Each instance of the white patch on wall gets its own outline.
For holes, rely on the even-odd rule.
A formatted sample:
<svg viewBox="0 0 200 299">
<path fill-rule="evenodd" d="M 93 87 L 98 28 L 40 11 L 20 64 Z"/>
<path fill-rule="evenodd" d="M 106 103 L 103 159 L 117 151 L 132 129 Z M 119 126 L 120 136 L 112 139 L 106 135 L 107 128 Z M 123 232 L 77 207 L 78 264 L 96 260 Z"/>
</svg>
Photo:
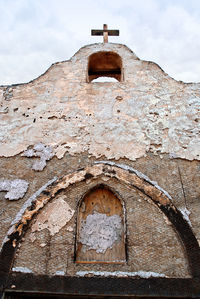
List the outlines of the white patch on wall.
<svg viewBox="0 0 200 299">
<path fill-rule="evenodd" d="M 64 276 L 65 275 L 65 271 L 63 271 L 59 270 L 55 272 L 55 275 Z"/>
<path fill-rule="evenodd" d="M 5 198 L 11 200 L 17 200 L 24 197 L 25 194 L 28 188 L 29 183 L 27 181 L 20 179 L 17 179 L 13 180 L 1 180 L 0 183 L 0 191 L 7 191 Z"/>
<path fill-rule="evenodd" d="M 35 223 L 32 226 L 32 232 L 40 231 L 46 228 L 50 231 L 50 235 L 54 235 L 59 232 L 61 228 L 65 226 L 71 219 L 73 217 L 75 210 L 71 209 L 67 202 L 64 200 L 65 196 L 63 196 L 56 199 L 51 203 L 49 203 L 46 207 L 38 216 Z"/>
<path fill-rule="evenodd" d="M 0 247 L 1 250 L 3 246 L 8 240 L 9 242 L 9 236 L 15 232 L 16 228 L 16 224 L 20 222 L 26 210 L 30 208 L 36 201 L 38 196 L 50 185 L 57 180 L 57 177 L 54 177 L 54 178 L 50 180 L 38 190 L 27 200 L 25 202 L 22 206 L 18 213 L 16 215 L 14 219 L 11 223 L 11 225 L 1 245 L 1 249 Z M 32 235 L 32 239 L 33 237 L 34 239 L 34 235 Z M 33 239 L 32 240 L 33 243 Z"/>
<path fill-rule="evenodd" d="M 108 248 L 112 248 L 113 244 L 117 241 L 118 241 L 121 235 L 122 227 L 121 219 L 118 215 L 108 216 L 105 214 L 97 213 L 93 213 L 95 214 L 88 215 L 86 219 L 87 220 L 82 220 L 81 228 L 80 233 L 80 240 L 79 240 L 84 246 L 85 244 L 85 249 L 89 250 L 91 249 L 96 250 L 97 253 L 105 253 L 105 252 Z"/>
<path fill-rule="evenodd" d="M 15 272 L 28 273 L 32 273 L 32 270 L 28 269 L 30 268 L 24 267 L 16 267 L 12 268 L 12 271 Z"/>
<path fill-rule="evenodd" d="M 147 272 L 143 271 L 133 272 L 127 272 L 117 271 L 113 272 L 103 271 L 79 271 L 75 274 L 78 276 L 82 277 L 90 275 L 95 276 L 102 276 L 107 277 L 111 276 L 118 277 L 134 277 L 138 276 L 142 278 L 159 277 L 166 277 L 165 274 L 158 273 L 154 272 Z"/>
<path fill-rule="evenodd" d="M 179 208 L 179 209 L 182 214 L 184 219 L 188 222 L 191 227 L 192 227 L 191 220 L 190 222 L 189 215 L 192 213 L 185 207 L 181 208 Z"/>
<path fill-rule="evenodd" d="M 36 157 L 40 158 L 41 159 L 37 159 L 33 164 L 32 169 L 36 171 L 42 171 L 46 166 L 46 162 L 48 161 L 54 156 L 52 148 L 41 143 L 38 143 L 31 149 L 26 150 L 21 156 L 24 156 L 29 158 Z"/>
</svg>

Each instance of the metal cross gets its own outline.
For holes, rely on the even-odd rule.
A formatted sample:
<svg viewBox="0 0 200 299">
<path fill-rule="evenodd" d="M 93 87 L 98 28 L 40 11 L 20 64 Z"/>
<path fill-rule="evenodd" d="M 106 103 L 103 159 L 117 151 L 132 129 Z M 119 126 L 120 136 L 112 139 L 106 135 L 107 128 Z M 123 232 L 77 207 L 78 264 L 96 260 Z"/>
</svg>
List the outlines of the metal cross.
<svg viewBox="0 0 200 299">
<path fill-rule="evenodd" d="M 99 29 L 93 30 L 91 30 L 91 35 L 103 35 L 103 41 L 104 43 L 108 43 L 108 35 L 111 36 L 119 36 L 119 30 L 108 30 L 107 28 L 107 24 L 104 24 L 103 26 L 103 30 Z"/>
</svg>

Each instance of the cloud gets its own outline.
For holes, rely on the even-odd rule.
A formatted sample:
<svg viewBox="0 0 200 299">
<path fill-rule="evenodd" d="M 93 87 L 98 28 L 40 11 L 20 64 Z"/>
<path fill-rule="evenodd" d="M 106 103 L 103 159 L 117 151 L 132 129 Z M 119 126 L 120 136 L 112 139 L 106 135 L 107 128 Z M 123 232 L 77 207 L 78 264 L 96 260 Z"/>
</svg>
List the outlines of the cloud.
<svg viewBox="0 0 200 299">
<path fill-rule="evenodd" d="M 20 0 L 16 1 L 10 0 L 0 0 L 1 17 L 0 22 L 1 33 L 0 42 L 0 84 L 8 84 L 26 82 L 40 75 L 54 62 L 69 59 L 80 47 L 90 43 L 101 42 L 103 38 L 90 36 L 90 29 L 102 28 L 103 23 L 108 23 L 109 28 L 120 29 L 120 37 L 111 37 L 109 41 L 126 44 L 142 59 L 154 61 L 160 65 L 167 73 L 178 80 L 189 81 L 199 81 L 200 75 L 199 57 L 200 47 L 200 2 L 193 0 L 188 1 L 182 0 L 145 0 L 141 1 L 135 0 L 95 0 L 75 1 L 57 0 Z"/>
<path fill-rule="evenodd" d="M 131 43 L 131 47 L 134 47 L 133 40 L 135 43 L 135 50 L 139 57 L 147 60 L 151 60 L 156 62 L 169 74 L 177 79 L 188 81 L 199 81 L 200 73 L 199 63 L 200 37 L 200 21 L 196 16 L 190 13 L 183 7 L 173 4 L 164 9 L 161 7 L 155 7 L 153 11 L 151 11 L 150 16 L 146 16 L 146 22 L 142 22 L 137 26 L 141 29 L 136 33 L 133 31 L 135 23 L 132 26 L 133 33 L 129 42 Z"/>
</svg>

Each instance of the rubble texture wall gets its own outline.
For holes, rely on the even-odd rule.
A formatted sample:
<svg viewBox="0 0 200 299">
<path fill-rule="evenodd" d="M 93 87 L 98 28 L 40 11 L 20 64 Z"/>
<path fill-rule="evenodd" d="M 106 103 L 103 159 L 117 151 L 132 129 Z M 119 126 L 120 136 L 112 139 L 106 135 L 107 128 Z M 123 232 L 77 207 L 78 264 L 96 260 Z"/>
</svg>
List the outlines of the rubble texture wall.
<svg viewBox="0 0 200 299">
<path fill-rule="evenodd" d="M 199 199 L 200 157 L 199 120 L 200 84 L 195 83 L 187 84 L 175 81 L 166 74 L 154 63 L 139 60 L 135 54 L 125 46 L 117 44 L 94 44 L 82 48 L 68 61 L 55 64 L 40 77 L 26 84 L 0 86 L 0 117 L 1 121 L 0 140 L 0 177 L 1 181 L 0 204 L 1 209 L 0 218 L 1 223 L 0 242 L 4 239 L 11 223 L 22 206 L 30 196 L 55 176 L 59 178 L 80 168 L 84 168 L 98 160 L 110 160 L 129 165 L 142 172 L 164 189 L 172 196 L 175 206 L 184 212 L 184 217 L 189 217 L 194 234 L 200 243 L 199 214 L 200 210 Z M 190 275 L 183 247 L 172 227 L 167 224 L 165 218 L 158 208 L 148 201 L 146 195 L 112 179 L 106 180 L 99 178 L 86 184 L 80 183 L 70 187 L 66 194 L 64 190 L 34 218 L 21 243 L 13 267 L 17 269 L 28 269 L 35 273 L 51 274 L 60 273 L 75 275 L 81 271 L 127 272 L 152 271 L 164 274 L 169 277 L 189 277 Z M 125 202 L 127 214 L 127 248 L 128 256 L 127 263 L 123 265 L 79 265 L 74 263 L 77 204 L 84 193 L 98 183 L 104 183 L 116 190 Z M 123 81 L 119 82 L 109 82 L 101 83 L 87 82 L 87 71 L 89 55 L 99 51 L 113 51 L 122 58 Z M 8 185 L 15 180 L 22 180 L 27 187 L 23 198 L 12 201 L 6 200 L 4 191 L 8 192 Z M 21 195 L 22 191 L 16 189 L 16 193 Z"/>
</svg>

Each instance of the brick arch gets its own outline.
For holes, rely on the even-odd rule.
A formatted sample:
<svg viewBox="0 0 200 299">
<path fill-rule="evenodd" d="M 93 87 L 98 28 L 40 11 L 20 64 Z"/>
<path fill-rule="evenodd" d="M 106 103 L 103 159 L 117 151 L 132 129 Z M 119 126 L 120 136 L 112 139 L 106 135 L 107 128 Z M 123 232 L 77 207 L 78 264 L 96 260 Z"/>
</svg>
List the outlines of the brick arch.
<svg viewBox="0 0 200 299">
<path fill-rule="evenodd" d="M 188 222 L 183 217 L 180 211 L 174 205 L 170 196 L 166 191 L 159 187 L 156 183 L 152 181 L 146 176 L 134 169 L 125 165 L 113 163 L 114 162 L 100 161 L 102 162 L 97 162 L 92 166 L 82 169 L 67 175 L 60 179 L 52 181 L 42 189 L 33 196 L 24 205 L 14 221 L 12 226 L 9 230 L 1 250 L 0 263 L 0 282 L 4 285 L 9 274 L 12 264 L 18 243 L 26 230 L 31 220 L 49 201 L 53 199 L 61 192 L 74 184 L 103 176 L 114 178 L 121 182 L 126 184 L 130 187 L 138 189 L 150 198 L 165 215 L 172 224 L 179 236 L 185 249 L 191 274 L 193 278 L 200 278 L 200 249 L 197 241 Z"/>
</svg>

